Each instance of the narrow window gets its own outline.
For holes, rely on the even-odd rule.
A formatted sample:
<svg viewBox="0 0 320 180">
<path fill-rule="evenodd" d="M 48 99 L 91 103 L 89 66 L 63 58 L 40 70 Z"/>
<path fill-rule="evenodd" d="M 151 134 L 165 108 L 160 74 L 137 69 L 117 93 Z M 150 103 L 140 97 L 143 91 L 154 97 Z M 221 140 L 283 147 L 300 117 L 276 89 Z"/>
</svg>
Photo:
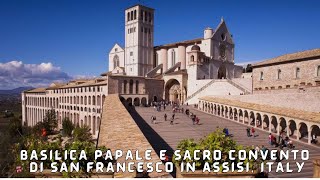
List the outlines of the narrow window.
<svg viewBox="0 0 320 180">
<path fill-rule="evenodd" d="M 118 55 L 115 55 L 113 59 L 114 63 L 114 69 L 119 66 L 119 59 Z"/>
<path fill-rule="evenodd" d="M 175 59 L 175 52 L 173 48 L 171 55 L 172 55 L 172 66 L 174 66 L 176 64 Z"/>
<path fill-rule="evenodd" d="M 300 68 L 298 66 L 296 69 L 296 78 L 300 78 Z"/>
<path fill-rule="evenodd" d="M 320 66 L 318 66 L 317 69 L 317 77 L 319 77 L 320 75 Z"/>
<path fill-rule="evenodd" d="M 194 62 L 194 56 L 192 54 L 191 58 L 191 62 Z"/>
<path fill-rule="evenodd" d="M 136 20 L 136 10 L 134 10 L 134 20 Z"/>
<path fill-rule="evenodd" d="M 130 21 L 130 12 L 128 12 L 127 15 L 127 21 Z"/>
<path fill-rule="evenodd" d="M 263 80 L 263 72 L 260 72 L 260 80 Z"/>
<path fill-rule="evenodd" d="M 278 69 L 277 74 L 277 79 L 281 79 L 281 71 L 282 70 Z"/>
</svg>

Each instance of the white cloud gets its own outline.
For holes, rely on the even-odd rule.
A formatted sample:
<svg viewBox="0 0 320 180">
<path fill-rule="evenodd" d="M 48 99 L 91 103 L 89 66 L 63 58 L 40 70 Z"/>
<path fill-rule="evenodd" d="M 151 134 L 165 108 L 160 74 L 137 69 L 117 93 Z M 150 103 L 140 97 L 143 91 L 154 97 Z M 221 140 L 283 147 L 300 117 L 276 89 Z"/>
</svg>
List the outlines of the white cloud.
<svg viewBox="0 0 320 180">
<path fill-rule="evenodd" d="M 62 71 L 60 67 L 55 67 L 51 62 L 46 63 L 36 64 L 25 64 L 21 61 L 11 61 L 4 63 L 0 63 L 0 89 L 10 89 L 18 87 L 27 86 L 40 87 L 47 86 L 51 83 L 57 81 L 67 81 L 73 79 L 73 77 Z"/>
</svg>

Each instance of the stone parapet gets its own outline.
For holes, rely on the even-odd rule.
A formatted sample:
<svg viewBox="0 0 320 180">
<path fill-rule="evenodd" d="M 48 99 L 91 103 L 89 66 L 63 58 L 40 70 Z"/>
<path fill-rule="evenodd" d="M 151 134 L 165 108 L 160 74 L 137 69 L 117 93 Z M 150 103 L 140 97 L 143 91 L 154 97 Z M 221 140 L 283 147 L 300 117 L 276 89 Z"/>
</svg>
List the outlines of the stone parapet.
<svg viewBox="0 0 320 180">
<path fill-rule="evenodd" d="M 133 163 L 142 162 L 145 164 L 152 161 L 154 169 L 156 163 L 161 161 L 155 151 L 150 144 L 121 101 L 118 94 L 113 94 L 106 97 L 103 107 L 103 111 L 102 116 L 100 127 L 100 132 L 98 142 L 98 146 L 105 146 L 113 151 L 117 150 L 121 150 L 125 153 L 129 150 L 134 151 L 139 150 L 139 157 L 144 157 L 145 150 L 152 150 L 151 154 L 152 160 L 125 160 L 124 156 L 116 161 L 119 163 L 122 163 L 135 162 Z M 135 177 L 137 173 L 121 172 L 115 173 L 115 177 Z M 149 173 L 149 177 L 159 177 L 169 175 L 166 173 L 159 173 L 155 172 Z M 164 170 L 164 166 L 165 165 L 161 164 L 160 168 Z"/>
</svg>

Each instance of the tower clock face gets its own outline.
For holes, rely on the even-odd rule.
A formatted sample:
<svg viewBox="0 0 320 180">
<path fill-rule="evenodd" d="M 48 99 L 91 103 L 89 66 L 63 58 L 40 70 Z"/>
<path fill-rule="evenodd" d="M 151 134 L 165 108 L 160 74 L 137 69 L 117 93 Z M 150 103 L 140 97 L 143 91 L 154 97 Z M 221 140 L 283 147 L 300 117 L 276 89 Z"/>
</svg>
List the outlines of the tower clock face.
<svg viewBox="0 0 320 180">
<path fill-rule="evenodd" d="M 223 59 L 227 58 L 226 57 L 226 49 L 225 45 L 220 45 L 220 50 L 219 54 L 220 52 L 220 57 Z"/>
</svg>

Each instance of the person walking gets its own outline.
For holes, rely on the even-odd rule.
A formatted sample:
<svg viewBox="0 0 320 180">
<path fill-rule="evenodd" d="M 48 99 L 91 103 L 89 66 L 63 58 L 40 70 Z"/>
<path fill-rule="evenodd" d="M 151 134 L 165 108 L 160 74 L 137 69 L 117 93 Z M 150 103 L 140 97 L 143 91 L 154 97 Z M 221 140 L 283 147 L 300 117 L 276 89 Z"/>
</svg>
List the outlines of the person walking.
<svg viewBox="0 0 320 180">
<path fill-rule="evenodd" d="M 255 130 L 252 126 L 251 131 L 251 133 L 254 138 L 255 136 Z"/>
<path fill-rule="evenodd" d="M 251 136 L 250 132 L 250 128 L 248 128 L 246 129 L 247 135 L 247 137 L 250 137 Z"/>
<path fill-rule="evenodd" d="M 167 121 L 167 114 L 165 112 L 164 117 L 165 121 Z"/>
<path fill-rule="evenodd" d="M 170 125 L 173 125 L 174 117 L 174 115 L 173 115 L 170 122 Z"/>
<path fill-rule="evenodd" d="M 175 113 L 172 114 L 172 118 L 174 121 L 175 115 Z"/>
<path fill-rule="evenodd" d="M 273 134 L 269 133 L 268 140 L 269 144 L 272 145 L 272 135 Z"/>
</svg>

